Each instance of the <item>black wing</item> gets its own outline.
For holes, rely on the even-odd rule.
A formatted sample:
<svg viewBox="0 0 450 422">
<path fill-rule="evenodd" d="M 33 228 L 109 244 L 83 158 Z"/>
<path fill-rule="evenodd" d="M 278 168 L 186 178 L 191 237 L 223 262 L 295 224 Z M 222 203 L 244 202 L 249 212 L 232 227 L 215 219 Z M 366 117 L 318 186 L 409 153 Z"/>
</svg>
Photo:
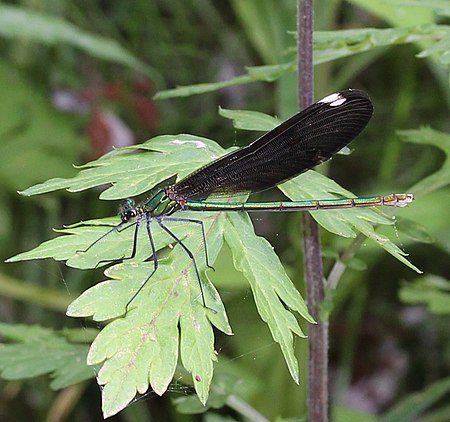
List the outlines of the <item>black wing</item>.
<svg viewBox="0 0 450 422">
<path fill-rule="evenodd" d="M 373 113 L 373 104 L 365 92 L 354 89 L 348 89 L 328 96 L 293 116 L 272 130 L 248 145 L 230 153 L 195 171 L 173 186 L 172 190 L 185 199 L 204 199 L 213 194 L 231 194 L 263 191 L 306 171 L 327 160 L 349 143 L 365 128 Z"/>
</svg>

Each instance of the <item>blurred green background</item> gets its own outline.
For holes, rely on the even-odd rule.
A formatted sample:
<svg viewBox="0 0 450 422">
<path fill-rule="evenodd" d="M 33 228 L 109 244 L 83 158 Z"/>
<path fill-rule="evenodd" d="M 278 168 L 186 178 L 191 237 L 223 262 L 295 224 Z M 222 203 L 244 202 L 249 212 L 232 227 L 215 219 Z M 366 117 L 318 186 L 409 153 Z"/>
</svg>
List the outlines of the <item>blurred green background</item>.
<svg viewBox="0 0 450 422">
<path fill-rule="evenodd" d="M 297 111 L 296 72 L 280 71 L 273 83 L 255 82 L 193 95 L 194 88 L 184 96 L 163 94 L 154 100 L 154 94 L 180 86 L 229 80 L 246 73 L 246 67 L 289 63 L 295 59 L 296 1 L 290 0 L 181 1 L 123 1 L 27 0 L 0 4 L 0 239 L 1 261 L 54 236 L 52 229 L 78 221 L 116 214 L 117 203 L 98 200 L 99 190 L 80 193 L 59 192 L 25 199 L 16 192 L 53 177 L 71 177 L 78 171 L 73 167 L 98 157 L 112 148 L 142 142 L 158 134 L 191 133 L 217 140 L 225 147 L 248 144 L 256 135 L 233 129 L 229 121 L 218 117 L 218 107 L 261 111 L 285 118 Z M 425 273 L 421 277 L 372 244 L 364 244 L 350 261 L 334 295 L 330 326 L 330 387 L 335 420 L 372 420 L 370 415 L 399 416 L 396 420 L 408 420 L 425 411 L 424 421 L 448 420 L 450 412 L 447 375 L 450 367 L 449 295 L 450 285 L 450 163 L 449 108 L 450 2 L 378 1 L 316 0 L 315 28 L 322 31 L 363 28 L 389 28 L 406 32 L 379 36 L 367 33 L 359 38 L 320 45 L 320 36 L 315 37 L 322 62 L 315 67 L 316 99 L 341 88 L 353 87 L 367 90 L 375 106 L 375 115 L 349 157 L 338 157 L 325 169 L 336 181 L 361 196 L 411 190 L 417 199 L 410 207 L 397 212 L 398 226 L 384 231 L 409 254 L 409 259 Z M 302 384 L 294 385 L 280 352 L 257 313 L 247 286 L 240 273 L 232 273 L 231 261 L 224 250 L 212 277 L 224 300 L 235 335 L 231 338 L 216 337 L 217 370 L 223 377 L 232 374 L 238 385 L 229 388 L 269 419 L 304 417 L 307 364 L 307 340 L 296 340 L 296 351 L 301 364 Z M 7 324 L 38 325 L 52 329 L 81 328 L 89 340 L 89 327 L 98 328 L 94 323 L 67 318 L 64 309 L 78 294 L 101 279 L 102 271 L 79 271 L 49 260 L 0 265 L 0 320 Z M 0 419 L 5 420 L 101 420 L 100 391 L 93 379 L 62 390 L 52 390 L 49 376 L 11 380 L 4 376 L 0 383 Z M 183 415 L 183 401 L 189 398 L 190 389 L 175 381 L 171 392 L 160 398 L 150 392 L 112 420 L 241 420 L 243 412 L 229 404 L 200 415 Z M 254 215 L 255 230 L 271 242 L 296 285 L 303 291 L 300 215 Z M 322 232 L 326 275 L 352 241 Z M 0 331 L 5 344 L 24 340 L 9 333 L 4 326 Z M 435 131 L 418 131 L 422 127 L 430 127 Z M 9 367 L 0 357 L 0 368 Z"/>
</svg>

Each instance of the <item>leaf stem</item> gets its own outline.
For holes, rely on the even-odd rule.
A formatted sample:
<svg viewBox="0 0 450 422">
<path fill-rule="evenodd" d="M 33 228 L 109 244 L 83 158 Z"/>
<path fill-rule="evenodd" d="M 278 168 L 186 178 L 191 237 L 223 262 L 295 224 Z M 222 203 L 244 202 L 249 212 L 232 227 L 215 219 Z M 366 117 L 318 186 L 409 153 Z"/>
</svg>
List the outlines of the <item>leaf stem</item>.
<svg viewBox="0 0 450 422">
<path fill-rule="evenodd" d="M 32 285 L 24 281 L 9 277 L 4 274 L 0 274 L 0 296 L 8 297 L 17 300 L 21 300 L 40 305 L 49 309 L 65 312 L 72 299 L 68 295 L 52 289 L 43 288 L 38 286 Z"/>
<path fill-rule="evenodd" d="M 351 245 L 341 254 L 340 258 L 336 260 L 329 274 L 327 281 L 326 286 L 331 289 L 336 289 L 339 281 L 343 273 L 347 267 L 345 263 L 346 260 L 352 258 L 362 245 L 367 238 L 364 234 L 359 233 L 356 238 L 352 241 Z"/>
<path fill-rule="evenodd" d="M 269 420 L 246 402 L 241 399 L 235 395 L 229 395 L 226 401 L 226 404 L 237 412 L 245 417 L 250 421 L 255 422 L 269 422 Z"/>
</svg>

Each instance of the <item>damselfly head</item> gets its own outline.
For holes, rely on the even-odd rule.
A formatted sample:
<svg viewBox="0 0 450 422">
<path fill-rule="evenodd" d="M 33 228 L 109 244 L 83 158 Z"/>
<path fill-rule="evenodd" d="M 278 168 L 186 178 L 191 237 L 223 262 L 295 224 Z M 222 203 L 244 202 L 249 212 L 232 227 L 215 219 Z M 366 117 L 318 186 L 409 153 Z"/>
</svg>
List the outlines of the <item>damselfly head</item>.
<svg viewBox="0 0 450 422">
<path fill-rule="evenodd" d="M 129 199 L 124 200 L 119 209 L 119 215 L 123 223 L 125 223 L 129 221 L 133 218 L 137 217 L 138 213 L 135 202 L 133 199 L 127 198 Z"/>
</svg>

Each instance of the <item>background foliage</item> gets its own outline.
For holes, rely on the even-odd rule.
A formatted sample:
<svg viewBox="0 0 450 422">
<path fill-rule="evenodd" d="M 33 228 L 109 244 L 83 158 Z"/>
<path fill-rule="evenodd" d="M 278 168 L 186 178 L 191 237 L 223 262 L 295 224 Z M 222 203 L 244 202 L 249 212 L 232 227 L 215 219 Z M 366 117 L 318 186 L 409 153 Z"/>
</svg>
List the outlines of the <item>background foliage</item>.
<svg viewBox="0 0 450 422">
<path fill-rule="evenodd" d="M 27 198 L 19 197 L 16 192 L 53 177 L 71 177 L 78 171 L 71 166 L 94 159 L 112 146 L 150 139 L 154 134 L 189 133 L 220 140 L 223 147 L 244 145 L 255 137 L 250 132 L 234 131 L 228 121 L 218 117 L 218 108 L 257 110 L 284 118 L 296 112 L 294 38 L 296 5 L 294 1 L 253 0 L 224 2 L 192 1 L 77 2 L 48 0 L 13 2 L 0 5 L 1 162 L 0 167 L 0 248 L 3 259 L 33 247 L 52 236 L 51 230 L 80 220 L 114 215 L 117 203 L 98 200 L 99 190 L 70 194 L 64 191 Z M 339 280 L 338 290 L 330 291 L 331 357 L 334 420 L 370 420 L 375 413 L 388 420 L 410 420 L 422 412 L 424 420 L 443 421 L 448 413 L 449 332 L 448 325 L 450 278 L 449 112 L 450 4 L 444 0 L 423 2 L 367 0 L 340 1 L 320 0 L 316 2 L 315 75 L 317 98 L 343 87 L 358 87 L 368 91 L 375 105 L 375 116 L 349 157 L 337 157 L 326 170 L 343 186 L 362 195 L 411 190 L 418 199 L 397 215 L 398 242 L 411 261 L 425 273 L 420 276 L 359 236 L 353 241 L 322 231 L 325 264 L 330 281 Z M 0 416 L 5 419 L 99 420 L 101 404 L 94 368 L 85 368 L 87 350 L 101 325 L 64 316 L 67 306 L 82 292 L 102 279 L 101 271 L 80 271 L 49 260 L 0 265 L 0 333 L 5 346 L 0 351 Z M 296 340 L 296 353 L 302 378 L 300 388 L 292 381 L 281 353 L 258 316 L 242 275 L 230 268 L 230 252 L 225 248 L 220 254 L 212 278 L 225 303 L 235 336 L 215 338 L 218 361 L 205 419 L 217 420 L 264 415 L 269 419 L 303 416 L 307 369 L 306 340 Z M 189 379 L 180 367 L 168 393 L 161 398 L 151 392 L 115 417 L 119 420 L 195 420 L 194 412 L 206 410 L 190 394 Z M 293 282 L 302 291 L 302 269 L 299 215 L 255 215 L 256 230 L 271 242 Z M 388 227 L 380 232 L 396 239 L 397 231 Z"/>
</svg>

